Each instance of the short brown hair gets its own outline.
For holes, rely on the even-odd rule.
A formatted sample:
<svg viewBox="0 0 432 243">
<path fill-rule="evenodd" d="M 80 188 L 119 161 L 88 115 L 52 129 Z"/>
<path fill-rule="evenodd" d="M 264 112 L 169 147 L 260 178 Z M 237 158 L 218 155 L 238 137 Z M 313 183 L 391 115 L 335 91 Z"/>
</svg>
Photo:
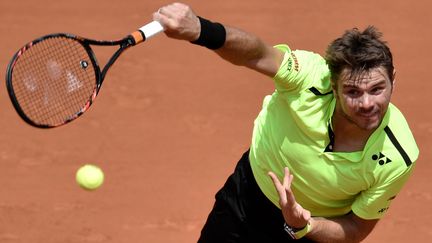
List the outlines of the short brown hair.
<svg viewBox="0 0 432 243">
<path fill-rule="evenodd" d="M 344 70 L 348 70 L 349 74 L 349 78 L 357 79 L 363 74 L 373 68 L 384 67 L 391 81 L 394 79 L 394 69 L 391 51 L 390 50 L 385 41 L 381 40 L 382 34 L 373 26 L 369 26 L 362 32 L 355 28 L 345 31 L 344 35 L 331 42 L 327 49 L 325 58 L 330 70 L 332 83 L 335 85 Z"/>
</svg>

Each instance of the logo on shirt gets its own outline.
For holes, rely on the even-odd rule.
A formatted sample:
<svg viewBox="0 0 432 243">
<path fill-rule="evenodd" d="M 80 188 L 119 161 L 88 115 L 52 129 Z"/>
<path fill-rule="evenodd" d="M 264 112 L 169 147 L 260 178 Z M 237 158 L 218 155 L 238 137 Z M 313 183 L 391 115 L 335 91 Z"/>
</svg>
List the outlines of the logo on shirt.
<svg viewBox="0 0 432 243">
<path fill-rule="evenodd" d="M 372 155 L 372 160 L 377 161 L 378 161 L 379 165 L 381 165 L 381 166 L 388 163 L 392 162 L 392 160 L 386 156 L 381 152 L 378 154 L 376 154 Z"/>
<path fill-rule="evenodd" d="M 378 213 L 382 214 L 382 213 L 386 212 L 389 208 L 390 207 L 387 207 L 383 208 L 379 210 L 378 209 Z"/>
<path fill-rule="evenodd" d="M 292 51 L 290 54 L 292 58 L 288 58 L 287 69 L 290 73 L 293 68 L 294 68 L 294 69 L 297 73 L 299 70 L 299 65 L 298 60 L 294 53 Z"/>
</svg>

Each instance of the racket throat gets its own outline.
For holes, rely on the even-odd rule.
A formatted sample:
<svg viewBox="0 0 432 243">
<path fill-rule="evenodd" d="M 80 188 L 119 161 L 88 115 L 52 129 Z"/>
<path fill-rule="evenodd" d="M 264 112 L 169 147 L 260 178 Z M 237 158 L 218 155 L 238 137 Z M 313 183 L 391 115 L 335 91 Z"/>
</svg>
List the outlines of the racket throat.
<svg viewBox="0 0 432 243">
<path fill-rule="evenodd" d="M 124 50 L 131 46 L 132 44 L 129 43 L 129 37 L 127 42 L 121 45 L 121 48 L 118 49 L 108 61 L 101 72 L 99 86 L 101 85 L 109 69 L 113 64 L 120 56 Z M 131 41 L 133 41 L 132 39 Z"/>
</svg>

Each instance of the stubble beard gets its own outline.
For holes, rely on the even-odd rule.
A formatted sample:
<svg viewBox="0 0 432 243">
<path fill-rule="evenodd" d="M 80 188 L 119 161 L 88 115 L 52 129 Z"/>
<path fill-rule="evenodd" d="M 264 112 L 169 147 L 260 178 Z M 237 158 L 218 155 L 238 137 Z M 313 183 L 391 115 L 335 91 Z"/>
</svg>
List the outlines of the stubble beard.
<svg viewBox="0 0 432 243">
<path fill-rule="evenodd" d="M 351 124 L 357 128 L 364 131 L 369 131 L 367 132 L 373 131 L 378 128 L 381 123 L 382 119 L 382 116 L 379 117 L 377 122 L 375 119 L 372 121 L 363 121 L 366 120 L 366 119 L 359 117 L 358 120 L 354 117 L 349 115 L 342 109 L 341 110 L 341 115 Z"/>
</svg>

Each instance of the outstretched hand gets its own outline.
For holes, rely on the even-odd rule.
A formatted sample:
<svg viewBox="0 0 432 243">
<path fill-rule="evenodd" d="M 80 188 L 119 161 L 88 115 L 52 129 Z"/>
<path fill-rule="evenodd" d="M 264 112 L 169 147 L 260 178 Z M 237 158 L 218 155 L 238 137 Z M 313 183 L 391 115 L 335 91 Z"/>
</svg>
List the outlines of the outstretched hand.
<svg viewBox="0 0 432 243">
<path fill-rule="evenodd" d="M 284 176 L 282 184 L 277 177 L 273 172 L 269 172 L 268 174 L 271 178 L 278 193 L 279 197 L 279 203 L 281 207 L 282 213 L 286 223 L 290 226 L 296 228 L 303 228 L 307 224 L 311 217 L 311 212 L 303 208 L 300 204 L 296 202 L 294 195 L 291 189 L 291 185 L 293 180 L 293 176 L 290 172 L 288 168 L 284 167 Z"/>
<path fill-rule="evenodd" d="M 171 38 L 185 40 L 190 41 L 194 41 L 198 39 L 200 34 L 201 28 L 200 22 L 197 16 L 189 6 L 181 3 L 173 3 L 160 8 L 158 11 L 153 14 L 153 19 L 159 22 L 164 27 L 166 35 Z"/>
</svg>

